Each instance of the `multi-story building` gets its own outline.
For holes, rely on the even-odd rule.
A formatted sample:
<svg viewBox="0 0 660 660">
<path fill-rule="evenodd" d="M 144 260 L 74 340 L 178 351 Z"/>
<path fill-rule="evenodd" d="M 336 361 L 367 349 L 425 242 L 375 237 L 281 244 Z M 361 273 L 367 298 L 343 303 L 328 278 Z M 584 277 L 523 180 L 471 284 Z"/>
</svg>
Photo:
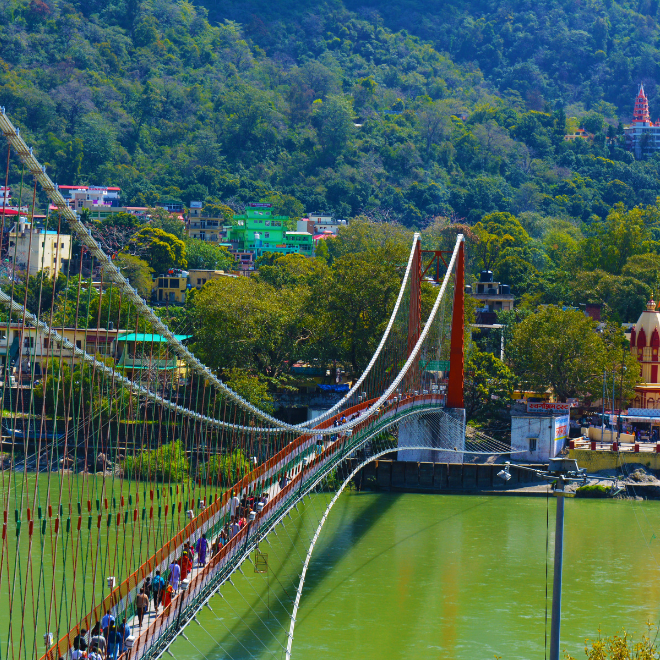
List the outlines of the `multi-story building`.
<svg viewBox="0 0 660 660">
<path fill-rule="evenodd" d="M 226 273 L 222 270 L 196 269 L 191 269 L 188 271 L 173 269 L 153 280 L 152 299 L 155 303 L 168 304 L 181 304 L 185 303 L 188 291 L 194 288 L 200 289 L 205 284 L 209 281 L 215 280 L 224 277 L 236 277 L 236 275 Z"/>
<path fill-rule="evenodd" d="M 26 271 L 29 275 L 33 275 L 42 270 L 46 272 L 52 277 L 56 277 L 64 265 L 71 257 L 71 236 L 67 234 L 60 234 L 56 231 L 45 229 L 20 217 L 19 221 L 13 226 L 8 235 L 8 243 L 7 260 L 19 270 Z"/>
<path fill-rule="evenodd" d="M 60 185 L 57 187 L 70 208 L 79 212 L 84 208 L 88 208 L 92 206 L 120 207 L 120 187 L 102 186 Z"/>
<path fill-rule="evenodd" d="M 91 219 L 100 221 L 119 213 L 127 213 L 141 217 L 146 217 L 148 209 L 147 207 L 134 207 L 122 206 L 120 198 L 121 191 L 119 187 L 59 185 L 59 190 L 70 208 L 80 213 L 84 209 L 88 209 Z"/>
<path fill-rule="evenodd" d="M 470 292 L 473 298 L 478 301 L 479 305 L 476 310 L 476 322 L 477 326 L 491 326 L 497 322 L 497 312 L 512 310 L 514 306 L 515 297 L 511 294 L 509 285 L 493 281 L 493 275 L 492 271 L 485 270 L 480 273 L 479 281 L 473 284 L 470 288 Z"/>
<path fill-rule="evenodd" d="M 272 205 L 265 203 L 250 203 L 246 209 L 245 214 L 235 215 L 234 219 L 238 224 L 229 228 L 227 234 L 227 241 L 233 252 L 241 252 L 248 251 L 254 253 L 256 258 L 268 252 L 285 254 L 298 253 L 308 256 L 313 256 L 314 252 L 312 234 L 305 232 L 287 232 L 287 223 L 290 218 L 283 216 L 273 216 L 272 211 Z"/>
<path fill-rule="evenodd" d="M 188 286 L 188 271 L 176 269 L 172 269 L 154 280 L 154 287 L 152 290 L 152 301 L 165 304 L 180 304 L 185 303 Z"/>
<path fill-rule="evenodd" d="M 205 214 L 202 203 L 198 202 L 191 202 L 191 206 L 188 215 L 188 219 L 187 232 L 189 237 L 218 244 L 224 239 L 224 233 L 223 229 L 224 223 L 224 218 L 220 217 L 211 217 Z"/>
<path fill-rule="evenodd" d="M 659 150 L 660 150 L 660 121 L 652 122 L 650 116 L 648 101 L 644 89 L 643 85 L 640 84 L 639 92 L 635 100 L 635 104 L 633 118 L 631 125 L 624 128 L 627 149 L 633 152 L 636 158 L 640 159 Z"/>
</svg>

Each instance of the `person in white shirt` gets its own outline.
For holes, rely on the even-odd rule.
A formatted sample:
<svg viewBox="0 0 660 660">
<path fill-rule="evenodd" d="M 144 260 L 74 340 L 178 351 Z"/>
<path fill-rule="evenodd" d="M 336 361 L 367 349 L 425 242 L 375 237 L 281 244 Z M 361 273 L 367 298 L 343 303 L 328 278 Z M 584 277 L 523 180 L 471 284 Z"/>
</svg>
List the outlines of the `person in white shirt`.
<svg viewBox="0 0 660 660">
<path fill-rule="evenodd" d="M 230 502 L 230 515 L 235 517 L 237 516 L 237 512 L 240 505 L 240 501 L 235 492 L 232 492 L 232 496 Z"/>
<path fill-rule="evenodd" d="M 71 659 L 74 660 L 81 660 L 85 658 L 86 658 L 86 656 L 85 652 L 78 649 L 73 649 L 71 652 Z"/>
<path fill-rule="evenodd" d="M 87 659 L 90 660 L 103 660 L 103 656 L 99 653 L 98 648 L 97 646 L 93 646 L 92 645 L 91 650 L 88 654 Z"/>
<path fill-rule="evenodd" d="M 239 532 L 240 528 L 239 522 L 234 518 L 232 517 L 230 525 L 230 538 L 232 538 Z"/>
</svg>

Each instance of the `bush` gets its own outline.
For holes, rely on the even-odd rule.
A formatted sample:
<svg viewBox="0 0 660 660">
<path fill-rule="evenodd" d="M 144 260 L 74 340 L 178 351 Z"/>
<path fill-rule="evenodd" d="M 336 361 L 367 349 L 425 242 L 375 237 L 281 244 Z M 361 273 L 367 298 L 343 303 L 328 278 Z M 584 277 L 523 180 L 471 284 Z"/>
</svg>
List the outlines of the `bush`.
<svg viewBox="0 0 660 660">
<path fill-rule="evenodd" d="M 610 488 L 597 484 L 592 485 L 587 485 L 579 487 L 576 492 L 576 497 L 591 498 L 604 498 L 609 497 L 610 492 Z"/>
<path fill-rule="evenodd" d="M 147 480 L 158 480 L 164 482 L 172 482 L 181 481 L 189 474 L 189 463 L 180 440 L 162 446 L 156 449 L 127 457 L 121 464 L 125 477 Z"/>
<path fill-rule="evenodd" d="M 636 642 L 624 631 L 619 635 L 593 641 L 590 650 L 588 646 L 589 639 L 585 641 L 585 653 L 588 660 L 654 660 L 658 658 L 658 648 L 651 640 L 651 626 L 647 634 L 643 635 L 641 641 Z M 570 654 L 566 653 L 563 660 L 576 660 Z"/>
<path fill-rule="evenodd" d="M 218 455 L 211 457 L 209 461 L 203 464 L 200 471 L 203 479 L 207 479 L 211 483 L 217 484 L 223 486 L 230 486 L 241 480 L 250 470 L 250 464 L 242 450 L 236 448 L 232 453 L 223 455 Z"/>
</svg>

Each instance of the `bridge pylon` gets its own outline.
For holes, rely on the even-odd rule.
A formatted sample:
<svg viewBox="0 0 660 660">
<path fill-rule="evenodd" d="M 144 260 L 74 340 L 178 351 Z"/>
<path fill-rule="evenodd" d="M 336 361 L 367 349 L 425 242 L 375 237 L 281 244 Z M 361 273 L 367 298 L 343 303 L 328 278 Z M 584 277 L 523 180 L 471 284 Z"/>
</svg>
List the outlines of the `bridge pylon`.
<svg viewBox="0 0 660 660">
<path fill-rule="evenodd" d="M 464 409 L 464 336 L 465 332 L 464 315 L 465 276 L 464 241 L 460 242 L 456 267 L 450 346 L 450 368 L 448 381 L 446 407 L 451 408 Z"/>
</svg>

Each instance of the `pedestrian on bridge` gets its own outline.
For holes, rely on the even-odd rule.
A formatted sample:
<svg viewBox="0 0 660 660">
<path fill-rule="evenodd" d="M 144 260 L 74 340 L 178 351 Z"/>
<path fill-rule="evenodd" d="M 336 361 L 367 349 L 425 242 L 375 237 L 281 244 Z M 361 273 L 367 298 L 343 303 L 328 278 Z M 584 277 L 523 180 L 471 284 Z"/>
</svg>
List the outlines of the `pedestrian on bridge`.
<svg viewBox="0 0 660 660">
<path fill-rule="evenodd" d="M 240 501 L 235 492 L 236 491 L 232 491 L 232 496 L 230 502 L 230 516 L 236 516 L 237 514 L 238 507 L 240 506 Z"/>
<path fill-rule="evenodd" d="M 172 561 L 169 567 L 169 582 L 172 587 L 174 592 L 177 592 L 179 588 L 179 583 L 181 575 L 181 567 L 176 561 Z"/>
<path fill-rule="evenodd" d="M 240 530 L 240 526 L 237 520 L 232 516 L 231 518 L 230 527 L 230 539 L 234 537 Z"/>
<path fill-rule="evenodd" d="M 108 632 L 107 641 L 108 641 L 107 654 L 108 659 L 117 660 L 118 655 L 120 650 L 121 642 L 121 635 L 113 621 L 109 628 Z"/>
<path fill-rule="evenodd" d="M 192 561 L 187 551 L 184 551 L 182 557 L 180 561 L 181 571 L 181 579 L 185 580 L 192 569 L 193 568 Z"/>
<path fill-rule="evenodd" d="M 115 624 L 115 617 L 111 613 L 111 609 L 107 609 L 106 614 L 102 617 L 101 624 L 101 628 L 106 639 L 107 639 L 110 626 Z"/>
<path fill-rule="evenodd" d="M 138 619 L 139 626 L 142 626 L 144 616 L 148 609 L 149 605 L 149 598 L 145 593 L 144 588 L 141 588 L 139 593 L 136 599 L 136 611 Z"/>
<path fill-rule="evenodd" d="M 97 622 L 92 629 L 91 634 L 90 643 L 92 647 L 96 646 L 101 654 L 105 656 L 107 645 L 106 639 L 101 630 L 101 626 L 99 622 Z"/>
<path fill-rule="evenodd" d="M 164 579 L 160 576 L 160 570 L 156 570 L 156 574 L 151 583 L 154 607 L 157 615 L 160 606 L 165 583 Z"/>
<path fill-rule="evenodd" d="M 99 647 L 96 645 L 92 645 L 90 652 L 88 653 L 87 660 L 103 660 L 103 657 L 99 651 Z"/>
<path fill-rule="evenodd" d="M 171 604 L 174 591 L 172 584 L 168 584 L 168 585 L 164 592 L 162 602 L 163 607 L 165 612 L 167 607 Z"/>
<path fill-rule="evenodd" d="M 202 535 L 198 540 L 196 545 L 196 549 L 199 559 L 199 566 L 205 566 L 208 549 L 208 542 L 206 538 L 206 534 L 202 534 Z"/>
<path fill-rule="evenodd" d="M 74 637 L 73 644 L 74 649 L 77 650 L 85 651 L 89 648 L 86 640 L 87 630 L 83 628 L 78 635 Z"/>
</svg>

